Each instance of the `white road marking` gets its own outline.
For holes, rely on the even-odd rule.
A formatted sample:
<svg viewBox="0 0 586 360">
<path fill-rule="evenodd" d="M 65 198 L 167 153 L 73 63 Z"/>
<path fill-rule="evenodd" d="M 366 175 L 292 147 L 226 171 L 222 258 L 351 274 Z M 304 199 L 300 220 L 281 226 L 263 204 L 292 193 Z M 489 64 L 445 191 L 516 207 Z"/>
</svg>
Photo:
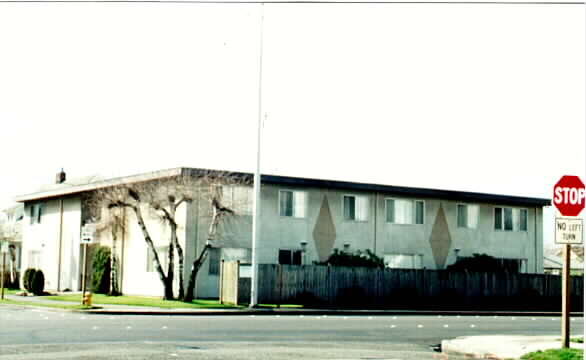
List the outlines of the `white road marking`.
<svg viewBox="0 0 586 360">
<path fill-rule="evenodd" d="M 395 316 L 391 319 L 396 320 L 398 318 Z"/>
<path fill-rule="evenodd" d="M 397 326 L 395 325 L 390 325 L 390 328 L 394 328 Z"/>
<path fill-rule="evenodd" d="M 416 326 L 419 328 L 423 328 L 425 326 L 421 325 Z"/>
<path fill-rule="evenodd" d="M 178 357 L 178 354 L 174 353 L 171 353 L 170 356 L 174 357 Z"/>
<path fill-rule="evenodd" d="M 346 316 L 343 317 L 344 321 L 345 320 L 349 318 Z"/>
<path fill-rule="evenodd" d="M 449 326 L 450 325 L 446 324 L 442 326 L 445 328 L 448 328 Z"/>
<path fill-rule="evenodd" d="M 461 317 L 461 315 L 457 315 L 457 318 L 460 319 Z"/>
<path fill-rule="evenodd" d="M 298 316 L 301 318 L 302 318 L 305 316 L 303 315 Z"/>
<path fill-rule="evenodd" d="M 276 318 L 280 318 L 280 315 L 276 315 Z"/>
<path fill-rule="evenodd" d="M 512 317 L 511 320 L 516 320 L 516 318 L 514 317 Z"/>
<path fill-rule="evenodd" d="M 162 329 L 165 330 L 169 328 L 167 326 L 163 326 Z"/>
<path fill-rule="evenodd" d="M 371 316 L 369 316 L 368 319 L 371 320 L 374 318 Z"/>
<path fill-rule="evenodd" d="M 98 330 L 98 327 L 97 326 L 93 326 L 92 329 L 93 330 Z"/>
<path fill-rule="evenodd" d="M 496 319 L 499 317 L 495 315 L 493 318 Z"/>
<path fill-rule="evenodd" d="M 535 318 L 530 319 L 533 321 L 534 321 L 537 319 Z"/>
<path fill-rule="evenodd" d="M 79 319 L 81 320 L 85 320 L 86 318 L 87 317 L 83 316 Z"/>
<path fill-rule="evenodd" d="M 438 318 L 442 318 L 442 315 L 438 315 Z"/>
<path fill-rule="evenodd" d="M 254 318 L 256 316 L 254 315 L 250 315 L 251 318 Z"/>
<path fill-rule="evenodd" d="M 470 328 L 474 328 L 477 326 L 473 324 L 472 325 L 471 323 Z"/>
<path fill-rule="evenodd" d="M 129 330 L 133 328 L 131 326 L 127 326 L 126 329 Z"/>
</svg>

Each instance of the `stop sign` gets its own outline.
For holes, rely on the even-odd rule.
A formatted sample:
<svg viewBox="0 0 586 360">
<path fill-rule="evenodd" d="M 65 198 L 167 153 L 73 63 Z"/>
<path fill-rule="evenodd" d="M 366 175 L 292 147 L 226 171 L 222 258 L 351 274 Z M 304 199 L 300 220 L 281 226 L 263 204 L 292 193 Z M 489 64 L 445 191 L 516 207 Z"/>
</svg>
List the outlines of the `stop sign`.
<svg viewBox="0 0 586 360">
<path fill-rule="evenodd" d="M 578 176 L 573 176 L 565 175 L 554 185 L 554 195 L 553 202 L 556 207 L 563 216 L 577 216 L 585 206 L 585 188 L 584 184 Z"/>
</svg>

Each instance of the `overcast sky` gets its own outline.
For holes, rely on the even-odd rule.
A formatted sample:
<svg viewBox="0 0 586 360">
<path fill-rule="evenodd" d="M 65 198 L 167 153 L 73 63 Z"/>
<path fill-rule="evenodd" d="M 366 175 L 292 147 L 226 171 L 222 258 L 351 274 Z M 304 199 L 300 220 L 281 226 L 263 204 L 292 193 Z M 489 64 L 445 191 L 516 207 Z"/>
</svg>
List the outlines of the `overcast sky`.
<svg viewBox="0 0 586 360">
<path fill-rule="evenodd" d="M 562 174 L 585 174 L 585 12 L 583 4 L 264 4 L 213 4 L 139 3 L 0 3 L 0 151 L 3 161 L 0 200 L 2 207 L 9 206 L 13 197 L 54 181 L 55 174 L 63 167 L 70 178 L 93 174 L 124 175 L 180 166 L 254 171 L 259 88 L 261 15 L 264 11 L 261 113 L 264 120 L 261 171 L 272 174 L 550 198 L 553 186 Z M 553 227 L 546 223 L 546 242 Z M 546 213 L 546 221 L 554 216 L 551 210 Z"/>
</svg>

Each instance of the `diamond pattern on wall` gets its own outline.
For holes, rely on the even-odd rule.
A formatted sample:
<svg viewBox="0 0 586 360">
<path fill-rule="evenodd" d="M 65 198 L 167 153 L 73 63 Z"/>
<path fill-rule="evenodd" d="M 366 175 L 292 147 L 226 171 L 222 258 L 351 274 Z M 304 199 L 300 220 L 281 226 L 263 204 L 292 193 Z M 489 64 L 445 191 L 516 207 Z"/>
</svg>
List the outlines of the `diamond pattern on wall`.
<svg viewBox="0 0 586 360">
<path fill-rule="evenodd" d="M 436 216 L 429 241 L 436 264 L 436 269 L 444 269 L 451 245 L 452 241 L 444 210 L 441 203 L 438 212 Z"/>
<path fill-rule="evenodd" d="M 322 203 L 316 222 L 313 232 L 313 237 L 320 262 L 326 261 L 332 253 L 333 247 L 336 237 L 336 232 L 328 201 L 326 196 L 324 196 Z"/>
</svg>

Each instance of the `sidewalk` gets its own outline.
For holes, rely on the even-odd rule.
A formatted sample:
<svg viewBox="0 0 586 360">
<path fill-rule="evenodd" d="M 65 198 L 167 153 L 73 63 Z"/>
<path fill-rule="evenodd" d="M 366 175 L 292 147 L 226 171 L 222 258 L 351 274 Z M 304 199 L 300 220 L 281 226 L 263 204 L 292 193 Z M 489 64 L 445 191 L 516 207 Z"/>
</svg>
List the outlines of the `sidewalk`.
<svg viewBox="0 0 586 360">
<path fill-rule="evenodd" d="M 475 336 L 461 337 L 451 340 L 442 340 L 442 352 L 447 355 L 452 354 L 457 354 L 464 355 L 468 358 L 477 359 L 519 359 L 522 355 L 539 350 L 557 349 L 561 348 L 561 343 L 560 336 L 528 336 L 495 335 L 491 336 Z M 570 342 L 571 348 L 584 349 L 583 344 Z"/>
</svg>

